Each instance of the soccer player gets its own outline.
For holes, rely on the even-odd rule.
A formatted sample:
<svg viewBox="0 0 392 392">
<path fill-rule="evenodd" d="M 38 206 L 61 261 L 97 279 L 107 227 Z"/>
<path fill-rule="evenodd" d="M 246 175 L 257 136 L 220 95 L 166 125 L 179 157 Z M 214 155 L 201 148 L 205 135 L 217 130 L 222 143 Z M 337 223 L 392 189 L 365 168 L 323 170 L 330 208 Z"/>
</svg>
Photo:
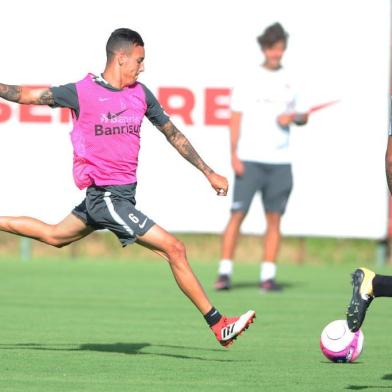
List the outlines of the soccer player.
<svg viewBox="0 0 392 392">
<path fill-rule="evenodd" d="M 71 108 L 73 123 L 71 138 L 74 151 L 73 172 L 75 183 L 81 189 L 87 188 L 85 200 L 59 223 L 51 225 L 30 217 L 0 217 L 0 230 L 32 238 L 56 247 L 65 246 L 86 236 L 95 230 L 108 229 L 116 235 L 123 246 L 136 242 L 156 252 L 167 260 L 178 286 L 203 315 L 221 345 L 228 347 L 253 321 L 256 313 L 251 310 L 238 317 L 229 318 L 221 315 L 212 305 L 189 265 L 183 243 L 166 231 L 135 207 L 136 177 L 142 120 L 145 115 L 166 138 L 169 143 L 187 160 L 203 173 L 218 195 L 226 196 L 228 188 L 227 179 L 214 172 L 201 158 L 187 139 L 169 119 L 154 96 L 147 87 L 137 81 L 139 74 L 144 71 L 144 42 L 138 33 L 126 28 L 120 28 L 111 33 L 106 46 L 107 62 L 104 72 L 100 75 L 89 74 L 78 82 L 47 89 L 32 89 L 28 87 L 0 84 L 0 97 L 9 101 L 25 104 L 45 105 Z"/>
<path fill-rule="evenodd" d="M 292 85 L 290 76 L 286 71 L 281 62 L 287 46 L 288 34 L 278 22 L 267 28 L 257 39 L 265 61 L 246 74 L 249 78 L 233 89 L 231 104 L 232 111 L 230 124 L 231 140 L 231 161 L 235 176 L 234 192 L 230 218 L 222 237 L 222 249 L 215 289 L 220 290 L 230 289 L 233 270 L 233 260 L 241 226 L 247 214 L 254 195 L 260 190 L 265 213 L 266 227 L 262 260 L 260 267 L 260 289 L 264 292 L 280 291 L 281 286 L 276 283 L 276 261 L 281 238 L 280 225 L 292 188 L 292 175 L 289 145 L 290 124 L 303 125 L 308 121 L 306 110 L 301 111 L 296 100 L 296 92 Z"/>
<path fill-rule="evenodd" d="M 346 316 L 348 325 L 351 331 L 355 332 L 359 330 L 365 318 L 367 309 L 374 298 L 379 297 L 392 297 L 392 276 L 385 276 L 376 274 L 376 273 L 365 268 L 360 268 L 355 270 L 352 276 L 353 293 L 349 303 Z M 392 112 L 391 115 L 385 163 L 387 182 L 390 193 L 392 194 Z"/>
</svg>

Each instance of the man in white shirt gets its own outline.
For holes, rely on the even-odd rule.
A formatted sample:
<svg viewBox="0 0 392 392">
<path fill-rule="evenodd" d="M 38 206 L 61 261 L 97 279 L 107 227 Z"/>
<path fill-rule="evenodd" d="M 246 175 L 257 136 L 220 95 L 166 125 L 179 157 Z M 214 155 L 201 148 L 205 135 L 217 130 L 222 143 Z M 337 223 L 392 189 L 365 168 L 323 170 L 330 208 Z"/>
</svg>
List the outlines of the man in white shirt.
<svg viewBox="0 0 392 392">
<path fill-rule="evenodd" d="M 291 124 L 305 125 L 308 117 L 305 111 L 300 112 L 296 106 L 296 96 L 289 76 L 280 64 L 287 45 L 288 34 L 278 22 L 267 28 L 257 39 L 265 58 L 263 64 L 258 66 L 251 75 L 251 82 L 235 87 L 232 94 L 230 127 L 231 135 L 231 157 L 235 178 L 233 201 L 230 218 L 222 239 L 222 253 L 215 290 L 230 289 L 234 255 L 240 228 L 256 192 L 261 191 L 267 226 L 264 238 L 264 250 L 260 273 L 260 287 L 262 291 L 278 291 L 281 287 L 275 282 L 276 270 L 276 259 L 281 238 L 280 229 L 281 217 L 284 213 L 292 187 L 291 161 L 289 147 L 289 129 Z"/>
</svg>

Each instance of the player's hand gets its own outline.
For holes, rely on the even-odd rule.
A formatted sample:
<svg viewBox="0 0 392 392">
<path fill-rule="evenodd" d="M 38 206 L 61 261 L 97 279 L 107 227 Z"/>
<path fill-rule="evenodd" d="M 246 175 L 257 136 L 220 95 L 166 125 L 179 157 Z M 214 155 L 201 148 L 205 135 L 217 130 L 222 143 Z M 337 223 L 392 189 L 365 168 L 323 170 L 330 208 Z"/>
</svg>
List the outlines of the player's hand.
<svg viewBox="0 0 392 392">
<path fill-rule="evenodd" d="M 296 113 L 293 120 L 294 121 L 296 125 L 305 125 L 308 121 L 309 117 L 309 113 Z"/>
<path fill-rule="evenodd" d="M 237 176 L 241 176 L 244 174 L 245 170 L 245 168 L 243 162 L 239 159 L 237 155 L 232 155 L 232 167 L 234 171 Z"/>
<path fill-rule="evenodd" d="M 213 172 L 207 176 L 207 178 L 211 185 L 215 190 L 216 191 L 218 196 L 226 196 L 228 191 L 228 180 L 224 177 L 216 173 Z"/>
<path fill-rule="evenodd" d="M 286 128 L 287 127 L 293 122 L 294 118 L 294 114 L 290 114 L 284 113 L 277 117 L 277 122 L 282 128 Z"/>
</svg>

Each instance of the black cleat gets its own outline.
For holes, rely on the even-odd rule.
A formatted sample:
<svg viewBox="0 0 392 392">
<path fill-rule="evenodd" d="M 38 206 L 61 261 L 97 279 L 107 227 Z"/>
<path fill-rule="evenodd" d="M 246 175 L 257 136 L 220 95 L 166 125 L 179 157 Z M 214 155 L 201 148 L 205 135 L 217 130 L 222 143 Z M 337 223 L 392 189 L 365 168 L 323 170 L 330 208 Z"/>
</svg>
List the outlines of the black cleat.
<svg viewBox="0 0 392 392">
<path fill-rule="evenodd" d="M 283 286 L 277 283 L 276 283 L 275 279 L 270 279 L 260 283 L 260 288 L 261 292 L 265 293 L 270 292 L 280 292 L 283 290 Z"/>
<path fill-rule="evenodd" d="M 374 298 L 372 281 L 375 276 L 375 273 L 365 268 L 360 268 L 355 270 L 352 276 L 353 293 L 346 314 L 348 326 L 351 331 L 355 332 L 359 330 L 364 320 L 367 309 Z"/>
<path fill-rule="evenodd" d="M 231 287 L 231 280 L 229 275 L 219 275 L 214 285 L 215 290 L 219 290 L 217 291 L 224 290 L 229 290 Z"/>
</svg>

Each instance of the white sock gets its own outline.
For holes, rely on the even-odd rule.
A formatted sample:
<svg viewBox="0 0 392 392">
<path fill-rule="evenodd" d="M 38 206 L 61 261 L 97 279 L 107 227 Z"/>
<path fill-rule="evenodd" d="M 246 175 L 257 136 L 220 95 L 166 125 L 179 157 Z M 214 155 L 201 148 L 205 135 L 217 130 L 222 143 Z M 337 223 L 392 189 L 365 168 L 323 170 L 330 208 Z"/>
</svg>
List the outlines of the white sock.
<svg viewBox="0 0 392 392">
<path fill-rule="evenodd" d="M 263 282 L 267 280 L 274 279 L 276 275 L 276 272 L 277 268 L 276 263 L 268 261 L 264 261 L 261 263 L 260 274 L 260 281 Z"/>
<path fill-rule="evenodd" d="M 231 275 L 233 271 L 233 264 L 232 260 L 228 259 L 222 259 L 219 264 L 218 274 L 221 275 Z"/>
</svg>

